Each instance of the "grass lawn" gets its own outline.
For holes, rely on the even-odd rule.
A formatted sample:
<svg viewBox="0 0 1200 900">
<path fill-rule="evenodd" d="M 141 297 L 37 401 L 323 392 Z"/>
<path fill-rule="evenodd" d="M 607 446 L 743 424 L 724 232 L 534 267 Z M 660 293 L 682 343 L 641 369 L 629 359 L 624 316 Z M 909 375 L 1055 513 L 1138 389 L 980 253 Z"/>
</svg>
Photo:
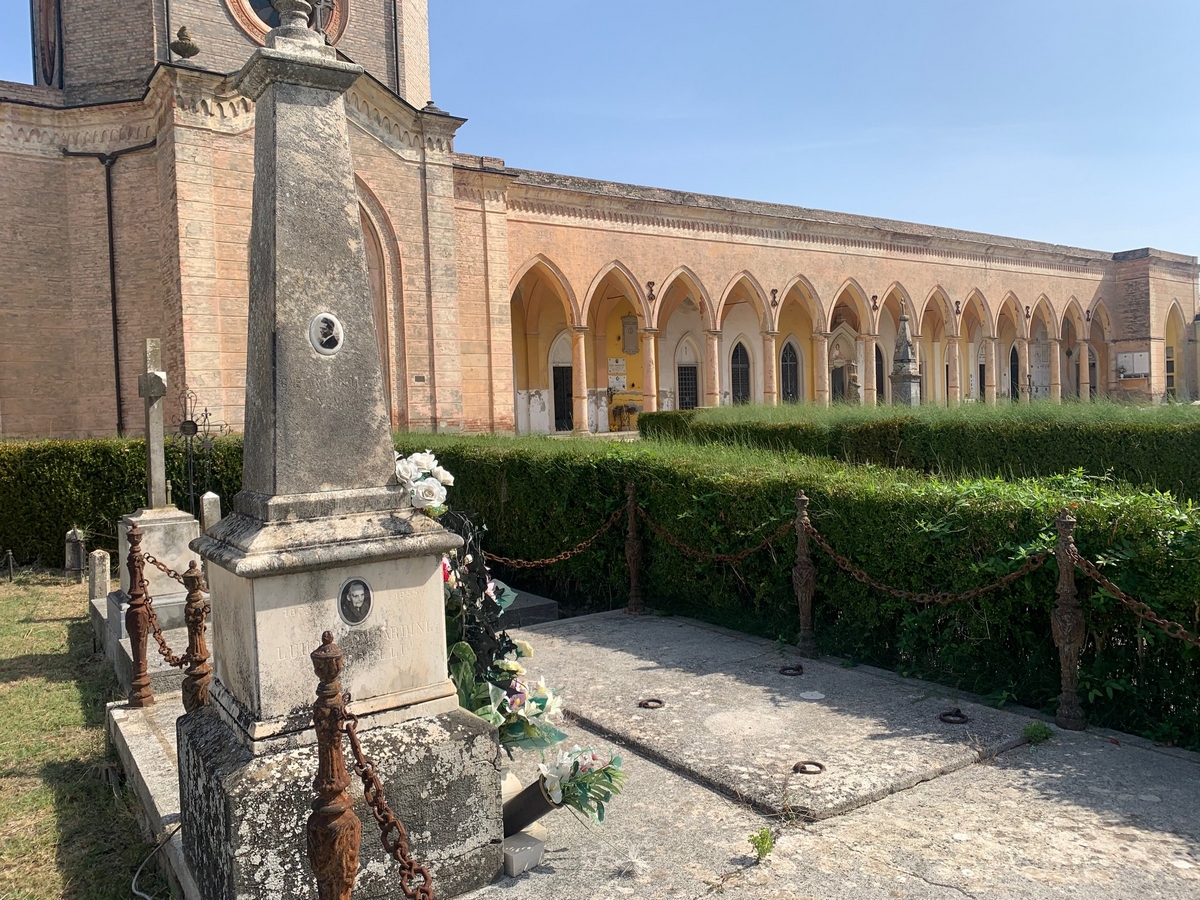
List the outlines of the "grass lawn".
<svg viewBox="0 0 1200 900">
<path fill-rule="evenodd" d="M 0 900 L 110 900 L 127 900 L 134 870 L 152 848 L 143 839 L 136 822 L 132 794 L 117 785 L 120 766 L 106 751 L 104 724 L 106 702 L 119 697 L 111 663 L 101 653 L 93 655 L 86 586 L 69 584 L 59 574 L 22 574 L 10 585 L 6 572 L 0 575 L 0 722 L 5 723 L 0 733 Z M 151 862 L 139 880 L 139 890 L 163 899 L 170 894 Z"/>
</svg>

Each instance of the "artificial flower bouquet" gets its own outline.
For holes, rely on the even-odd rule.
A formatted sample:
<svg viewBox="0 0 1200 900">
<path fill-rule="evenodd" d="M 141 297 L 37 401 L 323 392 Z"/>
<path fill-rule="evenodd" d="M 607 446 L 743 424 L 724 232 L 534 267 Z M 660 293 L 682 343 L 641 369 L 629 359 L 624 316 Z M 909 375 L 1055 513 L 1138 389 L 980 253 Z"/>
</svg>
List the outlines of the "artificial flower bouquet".
<svg viewBox="0 0 1200 900">
<path fill-rule="evenodd" d="M 605 814 L 605 805 L 624 788 L 626 777 L 620 756 L 612 755 L 605 757 L 592 750 L 585 750 L 576 745 L 569 751 L 559 750 L 553 762 L 539 764 L 542 786 L 550 800 L 557 806 L 566 806 L 589 816 L 596 822 L 602 822 Z"/>
<path fill-rule="evenodd" d="M 428 450 L 402 458 L 398 452 L 395 455 L 395 468 L 397 479 L 408 491 L 413 508 L 422 510 L 431 516 L 438 516 L 446 511 L 446 488 L 454 484 L 454 476 L 440 465 L 432 452 Z"/>
</svg>

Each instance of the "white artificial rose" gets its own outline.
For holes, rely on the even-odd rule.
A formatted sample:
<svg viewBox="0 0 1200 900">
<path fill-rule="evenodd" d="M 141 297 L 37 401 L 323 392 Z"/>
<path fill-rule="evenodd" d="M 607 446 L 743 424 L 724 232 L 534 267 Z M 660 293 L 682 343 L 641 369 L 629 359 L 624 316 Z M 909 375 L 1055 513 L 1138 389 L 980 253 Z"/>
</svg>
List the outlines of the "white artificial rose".
<svg viewBox="0 0 1200 900">
<path fill-rule="evenodd" d="M 407 459 L 398 459 L 396 463 L 396 473 L 397 477 L 403 484 L 410 485 L 421 477 L 421 473 L 411 460 Z"/>
<path fill-rule="evenodd" d="M 412 463 L 422 473 L 429 472 L 438 465 L 436 457 L 428 450 L 422 453 L 414 453 L 408 457 L 408 461 Z"/>
<path fill-rule="evenodd" d="M 454 476 L 448 471 L 440 465 L 436 465 L 430 470 L 430 474 L 443 485 L 451 487 L 454 483 Z"/>
<path fill-rule="evenodd" d="M 434 479 L 424 478 L 412 484 L 410 491 L 413 505 L 417 510 L 432 506 L 439 506 L 443 504 L 446 498 L 446 488 Z"/>
</svg>

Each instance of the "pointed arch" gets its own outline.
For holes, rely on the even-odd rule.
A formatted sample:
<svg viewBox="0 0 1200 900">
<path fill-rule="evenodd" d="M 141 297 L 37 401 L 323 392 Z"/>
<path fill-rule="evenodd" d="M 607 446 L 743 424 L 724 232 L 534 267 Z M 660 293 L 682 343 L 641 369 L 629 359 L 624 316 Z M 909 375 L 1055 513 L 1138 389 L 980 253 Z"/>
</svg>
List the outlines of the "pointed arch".
<svg viewBox="0 0 1200 900">
<path fill-rule="evenodd" d="M 894 295 L 903 301 L 911 317 L 915 314 L 915 306 L 909 292 L 901 282 L 894 281 L 879 295 L 879 309 L 874 311 L 874 317 L 872 323 L 873 333 L 879 334 L 881 318 L 885 311 L 889 299 Z"/>
<path fill-rule="evenodd" d="M 1057 315 L 1047 295 L 1043 292 L 1032 305 L 1030 311 L 1027 328 L 1031 328 L 1033 322 L 1040 318 L 1045 325 L 1048 333 L 1053 336 L 1057 336 L 1061 320 Z"/>
<path fill-rule="evenodd" d="M 1076 334 L 1079 338 L 1083 338 L 1086 333 L 1085 318 L 1081 306 L 1075 296 L 1070 296 L 1065 306 L 1063 313 L 1059 320 L 1059 333 L 1061 333 L 1063 324 L 1069 320 L 1071 325 L 1074 329 Z"/>
<path fill-rule="evenodd" d="M 372 292 L 375 303 L 377 336 L 380 346 L 386 404 L 393 429 L 405 427 L 407 423 L 407 383 L 405 349 L 405 324 L 402 268 L 398 240 L 386 210 L 370 187 L 356 173 L 355 180 L 368 264 L 368 273 L 372 281 Z"/>
<path fill-rule="evenodd" d="M 649 327 L 652 317 L 650 306 L 644 289 L 627 266 L 619 260 L 614 260 L 601 267 L 589 286 L 581 310 L 581 321 L 585 324 L 589 321 L 596 295 L 604 281 L 611 275 L 616 276 L 616 280 L 622 282 L 625 290 L 632 298 L 634 308 L 641 322 L 641 327 Z"/>
<path fill-rule="evenodd" d="M 1111 340 L 1112 336 L 1111 319 L 1105 300 L 1101 298 L 1096 298 L 1085 315 L 1086 336 L 1089 341 L 1093 339 L 1093 328 L 1099 327 L 1099 340 Z"/>
<path fill-rule="evenodd" d="M 993 325 L 995 335 L 999 336 L 1001 331 L 999 324 L 1000 317 L 1006 313 L 1012 319 L 1016 338 L 1028 338 L 1028 324 L 1024 314 L 1024 308 L 1018 296 L 1011 290 L 1006 292 L 999 306 L 995 312 L 995 319 Z"/>
<path fill-rule="evenodd" d="M 846 279 L 833 295 L 829 312 L 829 318 L 824 321 L 826 331 L 833 331 L 832 318 L 839 302 L 844 295 L 849 296 L 859 320 L 860 326 L 871 324 L 872 320 L 869 307 L 868 295 L 857 281 L 852 277 Z"/>
<path fill-rule="evenodd" d="M 968 294 L 962 305 L 963 315 L 974 304 L 986 337 L 992 337 L 996 336 L 994 328 L 994 318 L 985 296 L 979 288 L 975 287 Z M 960 321 L 963 316 L 959 315 Z M 961 332 L 961 321 L 959 328 Z"/>
<path fill-rule="evenodd" d="M 719 328 L 724 317 L 729 298 L 740 284 L 745 283 L 748 289 L 747 293 L 756 307 L 761 328 L 766 331 L 771 324 L 766 311 L 767 309 L 766 293 L 756 278 L 747 270 L 742 270 L 731 279 L 723 291 L 716 312 L 716 320 Z"/>
<path fill-rule="evenodd" d="M 779 318 L 782 314 L 785 304 L 793 289 L 797 291 L 802 303 L 814 325 L 818 325 L 827 321 L 827 314 L 824 310 L 819 294 L 809 279 L 799 274 L 791 278 L 785 285 L 782 291 L 778 294 L 779 306 L 773 311 L 771 324 L 772 330 L 778 330 Z"/>
<path fill-rule="evenodd" d="M 583 317 L 574 291 L 569 281 L 558 266 L 543 254 L 538 253 L 519 268 L 510 279 L 509 295 L 515 294 L 523 278 L 532 271 L 536 269 L 554 288 L 564 305 L 568 321 L 574 327 L 578 327 L 586 321 Z"/>
<path fill-rule="evenodd" d="M 678 280 L 687 284 L 697 296 L 696 298 L 701 307 L 701 315 L 707 330 L 717 330 L 716 311 L 710 295 L 704 284 L 690 267 L 684 265 L 678 267 L 662 282 L 652 307 L 651 327 L 661 328 L 663 308 L 668 293 Z"/>
<path fill-rule="evenodd" d="M 958 336 L 958 317 L 955 313 L 948 293 L 940 284 L 936 284 L 925 297 L 918 314 L 914 317 L 920 329 L 924 318 L 929 309 L 931 303 L 935 303 L 937 309 L 943 320 L 943 327 L 948 337 Z"/>
</svg>

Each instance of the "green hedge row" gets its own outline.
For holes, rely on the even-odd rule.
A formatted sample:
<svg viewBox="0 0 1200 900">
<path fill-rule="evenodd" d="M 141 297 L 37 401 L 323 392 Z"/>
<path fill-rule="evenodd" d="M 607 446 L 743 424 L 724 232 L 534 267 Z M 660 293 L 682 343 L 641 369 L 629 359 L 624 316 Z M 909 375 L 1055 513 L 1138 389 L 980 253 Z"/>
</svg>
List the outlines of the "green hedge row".
<svg viewBox="0 0 1200 900">
<path fill-rule="evenodd" d="M 116 522 L 120 517 L 146 505 L 145 442 L 140 440 L 98 439 L 62 441 L 0 442 L 0 554 L 11 548 L 18 563 L 62 567 L 65 536 L 70 527 L 79 527 L 89 533 L 88 548 L 116 551 Z M 241 484 L 242 445 L 239 437 L 216 439 L 212 452 L 195 462 L 193 482 L 199 495 L 207 485 L 221 496 L 226 506 Z M 175 505 L 188 510 L 186 458 L 182 441 L 168 440 L 165 448 L 167 478 L 171 480 Z"/>
<path fill-rule="evenodd" d="M 1165 615 L 1195 628 L 1200 610 L 1200 516 L 1163 494 L 1119 493 L 1109 485 L 1077 474 L 1014 482 L 935 480 L 911 471 L 840 465 L 832 461 L 726 448 L 650 443 L 620 445 L 528 439 L 451 439 L 413 435 L 398 438 L 401 452 L 432 448 L 457 479 L 449 501 L 487 525 L 485 547 L 501 555 L 526 559 L 547 558 L 591 535 L 622 501 L 624 482 L 634 480 L 640 500 L 653 518 L 695 548 L 733 553 L 771 534 L 793 511 L 797 488 L 809 494 L 813 521 L 834 547 L 883 582 L 914 590 L 967 590 L 1015 568 L 1023 554 L 1050 545 L 1053 519 L 1064 505 L 1074 506 L 1081 552 L 1107 563 L 1114 580 Z M 1029 577 L 977 602 L 924 610 L 880 594 L 841 574 L 817 548 L 817 636 L 822 651 L 1052 711 L 1060 688 L 1057 655 L 1049 628 L 1057 574 L 1053 561 Z M 1200 747 L 1200 651 L 1149 629 L 1080 576 L 1079 587 L 1090 632 L 1082 663 L 1085 706 L 1093 722 L 1193 747 Z M 698 562 L 646 533 L 642 588 L 652 607 L 787 641 L 796 638 L 797 614 L 790 574 L 796 544 L 791 537 L 735 566 Z M 577 557 L 543 571 L 499 571 L 500 578 L 583 609 L 605 610 L 624 606 L 629 588 L 620 526 Z"/>
<path fill-rule="evenodd" d="M 1139 422 L 1136 416 L 1061 417 L 1002 409 L 994 415 L 965 410 L 960 417 L 944 410 L 931 415 L 890 412 L 877 416 L 797 416 L 791 421 L 772 416 L 756 420 L 752 412 L 742 416 L 695 411 L 643 413 L 637 420 L 642 437 L 747 446 L 828 457 L 852 463 L 905 467 L 931 473 L 1012 478 L 1063 474 L 1082 468 L 1085 473 L 1167 491 L 1182 499 L 1200 500 L 1200 415 L 1188 417 L 1190 421 L 1165 421 L 1151 413 Z"/>
<path fill-rule="evenodd" d="M 600 442 L 400 435 L 396 443 L 403 452 L 432 448 L 457 479 L 449 503 L 488 527 L 484 546 L 502 555 L 528 559 L 549 557 L 591 535 L 623 501 L 625 483 L 632 479 L 649 514 L 691 546 L 733 553 L 770 535 L 794 510 L 795 491 L 807 491 L 815 524 L 837 549 L 882 581 L 910 589 L 964 590 L 988 582 L 1051 540 L 1051 521 L 1064 504 L 1075 507 L 1081 552 L 1103 563 L 1116 582 L 1165 616 L 1200 631 L 1200 514 L 1165 495 L 1114 489 L 1110 483 L 1076 474 L 1011 482 L 934 479 L 909 470 L 845 465 L 834 461 L 732 447 L 647 442 L 613 445 Z M 1059 689 L 1057 659 L 1050 632 L 1056 573 L 1052 562 L 1019 583 L 975 602 L 927 610 L 881 595 L 843 575 L 817 550 L 816 620 L 822 651 L 1050 710 Z M 113 548 L 114 521 L 143 502 L 144 447 L 137 441 L 95 440 L 0 445 L 0 551 L 12 547 L 19 561 L 61 565 L 63 533 L 74 523 L 93 531 L 96 545 Z M 1080 577 L 1089 634 L 1083 660 L 1084 705 L 1097 723 L 1200 749 L 1200 651 L 1151 630 Z M 795 541 L 790 537 L 735 566 L 697 562 L 646 533 L 642 584 L 651 607 L 789 641 L 796 637 L 796 608 L 790 577 Z M 599 610 L 623 607 L 629 592 L 622 529 L 618 526 L 579 556 L 541 572 L 499 572 L 503 578 L 581 609 Z M 217 442 L 210 482 L 227 507 L 240 482 L 241 444 L 236 438 Z M 168 473 L 177 486 L 186 482 L 180 446 L 168 451 Z"/>
</svg>

